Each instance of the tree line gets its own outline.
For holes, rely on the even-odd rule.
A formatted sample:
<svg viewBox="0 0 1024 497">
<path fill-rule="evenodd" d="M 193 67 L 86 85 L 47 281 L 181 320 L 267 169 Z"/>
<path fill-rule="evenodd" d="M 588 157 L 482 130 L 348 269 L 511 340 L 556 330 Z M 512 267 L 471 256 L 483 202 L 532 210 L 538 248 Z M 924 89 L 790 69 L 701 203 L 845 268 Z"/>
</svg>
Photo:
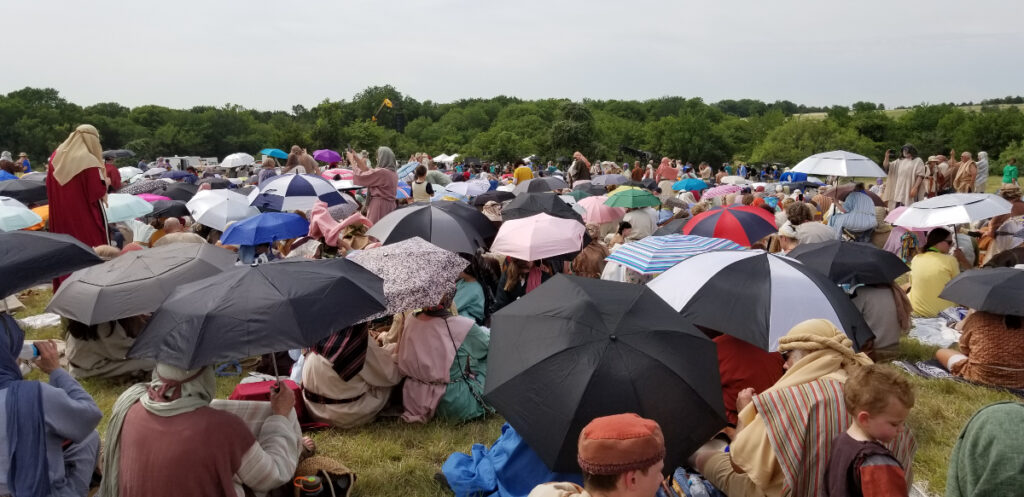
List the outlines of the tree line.
<svg viewBox="0 0 1024 497">
<path fill-rule="evenodd" d="M 749 99 L 705 103 L 701 98 L 665 97 L 643 101 L 621 100 L 585 100 L 579 103 L 564 99 L 524 100 L 506 96 L 441 103 L 417 100 L 390 86 L 371 86 L 348 100 L 325 100 L 310 109 L 298 104 L 288 111 L 263 111 L 231 105 L 174 109 L 150 104 L 132 108 L 113 102 L 83 107 L 68 101 L 52 88 L 25 88 L 0 96 L 0 149 L 28 153 L 38 166 L 77 124 L 88 123 L 98 127 L 105 149 L 126 148 L 147 159 L 174 155 L 223 156 L 240 151 L 252 154 L 265 147 L 286 149 L 295 143 L 308 149 L 372 149 L 383 144 L 392 147 L 400 158 L 422 151 L 432 154 L 453 153 L 506 162 L 534 154 L 544 161 L 570 157 L 575 150 L 602 160 L 633 161 L 641 151 L 693 161 L 793 164 L 814 153 L 840 148 L 879 159 L 884 152 L 912 142 L 923 155 L 947 154 L 950 149 L 986 152 L 1000 164 L 993 164 L 994 172 L 1012 156 L 1024 157 L 1024 114 L 1016 104 L 1024 101 L 1020 96 L 985 100 L 977 112 L 950 104 L 921 105 L 889 112 L 880 104 L 859 101 L 851 106 L 809 107 L 787 101 L 765 102 Z"/>
</svg>

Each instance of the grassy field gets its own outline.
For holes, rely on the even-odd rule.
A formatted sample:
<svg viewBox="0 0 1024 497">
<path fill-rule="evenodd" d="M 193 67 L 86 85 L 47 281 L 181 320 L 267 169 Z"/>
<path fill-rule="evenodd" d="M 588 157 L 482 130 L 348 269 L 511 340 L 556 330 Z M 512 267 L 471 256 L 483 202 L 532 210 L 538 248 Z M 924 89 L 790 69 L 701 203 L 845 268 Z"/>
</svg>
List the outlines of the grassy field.
<svg viewBox="0 0 1024 497">
<path fill-rule="evenodd" d="M 364 427 L 348 430 L 331 429 L 312 434 L 320 453 L 341 460 L 358 475 L 354 496 L 406 495 L 414 497 L 451 496 L 432 478 L 451 452 L 468 452 L 473 443 L 490 444 L 498 437 L 503 420 L 496 416 L 467 423 L 450 423 L 436 420 L 426 425 L 410 425 L 393 418 L 380 420 Z M 1017 400 L 1013 395 L 947 380 L 929 380 L 911 377 L 917 392 L 917 402 L 908 421 L 918 440 L 918 449 L 913 468 L 915 480 L 925 483 L 933 494 L 941 495 L 944 491 L 949 455 L 959 431 L 974 412 L 985 405 L 1003 400 Z M 82 385 L 92 394 L 105 416 L 99 427 L 101 433 L 105 431 L 107 416 L 116 399 L 129 383 L 105 380 L 83 380 Z M 25 317 L 42 312 L 51 295 L 49 291 L 31 290 L 20 295 L 26 308 L 15 313 L 15 317 Z M 931 358 L 935 349 L 905 338 L 901 343 L 901 359 L 924 360 Z M 30 339 L 61 338 L 62 333 L 58 326 L 27 332 Z M 230 394 L 240 377 L 218 378 L 218 398 L 225 398 Z M 42 379 L 38 372 L 32 372 L 32 379 Z"/>
</svg>

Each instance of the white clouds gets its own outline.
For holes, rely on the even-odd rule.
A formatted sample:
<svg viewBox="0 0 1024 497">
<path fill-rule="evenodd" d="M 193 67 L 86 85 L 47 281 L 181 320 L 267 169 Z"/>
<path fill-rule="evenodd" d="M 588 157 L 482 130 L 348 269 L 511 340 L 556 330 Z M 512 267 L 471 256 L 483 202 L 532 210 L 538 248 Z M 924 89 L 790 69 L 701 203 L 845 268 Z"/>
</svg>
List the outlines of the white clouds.
<svg viewBox="0 0 1024 497">
<path fill-rule="evenodd" d="M 709 101 L 731 98 L 787 99 L 806 104 L 829 104 L 868 100 L 893 104 L 970 100 L 1019 93 L 1024 70 L 1019 63 L 1024 30 L 1016 24 L 1012 1 L 981 0 L 970 4 L 948 0 L 927 1 L 867 0 L 857 2 L 725 0 L 714 2 L 634 0 L 480 2 L 467 0 L 347 1 L 310 1 L 302 2 L 190 0 L 163 3 L 98 0 L 91 3 L 2 1 L 7 42 L 0 50 L 5 67 L 0 93 L 31 85 L 55 87 L 68 99 L 83 104 L 114 100 L 132 106 L 150 103 L 181 107 L 233 103 L 264 109 L 288 109 L 294 104 L 313 105 L 324 99 L 347 99 L 368 85 L 389 83 L 417 99 L 441 101 L 503 94 L 524 97 L 652 98 L 664 95 L 700 96 Z"/>
</svg>

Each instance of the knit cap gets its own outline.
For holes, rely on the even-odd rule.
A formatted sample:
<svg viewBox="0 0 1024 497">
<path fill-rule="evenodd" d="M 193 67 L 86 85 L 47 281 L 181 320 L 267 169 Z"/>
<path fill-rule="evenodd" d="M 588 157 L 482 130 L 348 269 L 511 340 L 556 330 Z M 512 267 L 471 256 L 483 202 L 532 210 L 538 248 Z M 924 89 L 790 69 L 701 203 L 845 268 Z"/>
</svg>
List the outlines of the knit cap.
<svg viewBox="0 0 1024 497">
<path fill-rule="evenodd" d="M 584 472 L 596 475 L 616 475 L 630 471 L 647 469 L 665 458 L 665 446 L 663 434 L 657 422 L 643 418 L 633 412 L 597 418 L 590 422 L 581 432 L 578 443 L 578 464 Z"/>
</svg>

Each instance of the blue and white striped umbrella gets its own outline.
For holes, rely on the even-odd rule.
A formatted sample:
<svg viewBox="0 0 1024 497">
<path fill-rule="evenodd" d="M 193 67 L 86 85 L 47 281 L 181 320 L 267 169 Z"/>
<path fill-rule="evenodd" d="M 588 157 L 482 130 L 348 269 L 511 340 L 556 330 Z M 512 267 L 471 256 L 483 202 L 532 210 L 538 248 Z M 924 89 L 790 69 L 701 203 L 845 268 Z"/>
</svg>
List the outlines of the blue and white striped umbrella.
<svg viewBox="0 0 1024 497">
<path fill-rule="evenodd" d="M 699 254 L 714 250 L 744 250 L 743 247 L 730 240 L 678 234 L 680 235 L 650 236 L 638 241 L 625 244 L 621 246 L 608 256 L 605 260 L 617 262 L 643 275 L 662 273 L 682 261 Z"/>
<path fill-rule="evenodd" d="M 286 174 L 272 178 L 260 185 L 259 192 L 250 203 L 262 211 L 269 211 L 288 212 L 296 210 L 309 211 L 316 201 L 323 201 L 329 206 L 345 203 L 343 199 L 339 193 L 329 181 L 317 175 L 307 174 Z"/>
</svg>

